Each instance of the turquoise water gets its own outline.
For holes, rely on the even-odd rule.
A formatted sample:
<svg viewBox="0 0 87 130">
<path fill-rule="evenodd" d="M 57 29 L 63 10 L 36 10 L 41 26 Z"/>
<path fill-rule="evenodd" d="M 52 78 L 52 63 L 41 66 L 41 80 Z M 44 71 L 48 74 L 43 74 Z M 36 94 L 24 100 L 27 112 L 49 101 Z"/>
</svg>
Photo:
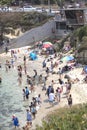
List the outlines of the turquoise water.
<svg viewBox="0 0 87 130">
<path fill-rule="evenodd" d="M 26 82 L 26 77 L 23 71 L 23 83 L 20 87 L 18 84 L 17 77 L 18 79 L 17 67 L 12 68 L 7 72 L 6 73 L 5 66 L 5 60 L 8 59 L 9 59 L 9 57 L 5 58 L 4 58 L 0 56 L 0 61 L 2 64 L 2 68 L 0 68 L 0 77 L 2 77 L 2 83 L 0 85 L 0 130 L 13 130 L 14 127 L 12 123 L 12 115 L 14 114 L 18 117 L 20 125 L 20 127 L 24 126 L 26 121 L 26 109 L 28 108 L 30 107 L 28 107 L 30 103 L 32 98 L 36 93 L 35 91 L 35 93 L 31 93 L 28 101 L 23 101 L 23 96 L 22 89 L 27 85 Z M 41 69 L 37 69 L 40 67 L 40 68 L 42 67 L 41 58 L 37 58 L 39 59 L 35 61 L 31 61 L 27 60 L 27 64 L 28 70 L 30 72 L 28 72 L 30 76 L 33 76 L 34 75 L 33 71 L 34 69 L 38 70 L 38 72 L 39 76 L 42 72 L 43 74 L 43 69 Z M 15 62 L 15 65 L 16 67 L 18 63 L 19 64 L 24 64 L 22 63 L 23 61 L 23 56 L 20 55 L 17 61 L 17 64 Z"/>
<path fill-rule="evenodd" d="M 26 107 L 24 106 L 25 104 L 23 100 L 22 89 L 22 87 L 20 86 L 18 86 L 17 79 L 17 71 L 16 69 L 12 69 L 7 72 L 5 70 L 4 64 L 1 69 L 0 67 L 0 75 L 2 78 L 2 83 L 0 85 L 0 130 L 9 130 L 13 128 L 12 121 L 12 116 L 13 114 L 17 115 L 21 124 L 23 124 L 24 121 L 26 121 Z M 26 103 L 27 105 L 29 104 L 27 103 Z"/>
</svg>

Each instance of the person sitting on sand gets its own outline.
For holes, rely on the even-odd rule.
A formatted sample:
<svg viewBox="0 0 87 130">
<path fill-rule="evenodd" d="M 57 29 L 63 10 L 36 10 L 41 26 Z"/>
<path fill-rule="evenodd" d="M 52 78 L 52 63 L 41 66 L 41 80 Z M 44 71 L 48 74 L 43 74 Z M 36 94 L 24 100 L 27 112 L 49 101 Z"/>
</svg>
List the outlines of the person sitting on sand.
<svg viewBox="0 0 87 130">
<path fill-rule="evenodd" d="M 61 79 L 60 77 L 58 80 L 60 85 L 63 85 L 64 83 Z"/>
<path fill-rule="evenodd" d="M 79 78 L 76 77 L 74 80 L 74 83 L 76 83 L 80 81 Z"/>
</svg>

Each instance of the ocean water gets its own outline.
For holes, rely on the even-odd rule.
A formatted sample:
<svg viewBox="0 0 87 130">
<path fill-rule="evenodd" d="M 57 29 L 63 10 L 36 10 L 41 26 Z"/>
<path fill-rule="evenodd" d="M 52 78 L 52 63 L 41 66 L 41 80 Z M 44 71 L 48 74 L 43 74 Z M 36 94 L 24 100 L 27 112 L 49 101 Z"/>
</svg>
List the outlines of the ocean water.
<svg viewBox="0 0 87 130">
<path fill-rule="evenodd" d="M 0 75 L 2 78 L 2 83 L 0 85 L 0 130 L 12 130 L 13 128 L 12 115 L 15 114 L 18 118 L 21 126 L 23 126 L 25 124 L 26 120 L 26 108 L 28 108 L 29 101 L 25 101 L 24 103 L 23 99 L 22 90 L 22 86 L 18 86 L 17 77 L 17 71 L 16 69 L 12 69 L 7 72 L 5 70 L 4 64 L 1 69 L 0 67 Z"/>
<path fill-rule="evenodd" d="M 26 77 L 23 71 L 23 83 L 20 87 L 18 84 L 17 77 L 18 79 L 17 67 L 12 68 L 7 72 L 6 73 L 5 67 L 5 63 L 6 59 L 9 59 L 10 61 L 9 56 L 4 58 L 0 55 L 0 61 L 2 64 L 2 68 L 0 68 L 0 77 L 2 77 L 2 83 L 0 85 L 0 130 L 13 130 L 14 128 L 12 120 L 12 115 L 14 114 L 18 117 L 19 121 L 20 127 L 24 126 L 26 122 L 26 109 L 28 109 L 33 96 L 37 95 L 37 94 L 36 90 L 35 92 L 30 94 L 29 99 L 28 101 L 23 101 L 23 96 L 22 89 L 27 85 L 26 81 Z M 38 75 L 41 75 L 39 74 L 44 73 L 42 68 L 42 62 L 41 64 L 42 58 L 40 57 L 39 56 L 38 60 L 32 61 L 27 60 L 27 65 L 30 77 L 31 76 L 35 75 L 34 74 L 33 70 L 35 69 L 38 70 Z M 17 64 L 16 63 L 15 64 L 16 67 L 18 63 L 19 64 L 24 64 L 22 63 L 23 61 L 23 55 L 21 55 L 18 57 Z M 36 84 L 38 84 L 37 81 L 36 79 Z"/>
</svg>

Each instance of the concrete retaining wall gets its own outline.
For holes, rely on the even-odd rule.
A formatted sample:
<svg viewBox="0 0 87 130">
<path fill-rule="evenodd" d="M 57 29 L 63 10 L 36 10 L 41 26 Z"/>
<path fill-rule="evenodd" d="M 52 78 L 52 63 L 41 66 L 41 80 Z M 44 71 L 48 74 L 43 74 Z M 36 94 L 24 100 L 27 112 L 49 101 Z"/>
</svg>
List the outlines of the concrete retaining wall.
<svg viewBox="0 0 87 130">
<path fill-rule="evenodd" d="M 47 38 L 53 36 L 51 35 L 55 35 L 52 33 L 52 28 L 56 29 L 55 28 L 55 24 L 54 20 L 51 20 L 49 21 L 43 25 L 32 29 L 28 31 L 18 38 L 14 40 L 13 39 L 11 46 L 12 44 L 11 49 L 12 47 L 12 46 L 17 48 L 18 47 L 24 46 L 28 45 L 32 43 L 32 45 L 35 41 L 36 42 L 40 40 L 43 40 Z"/>
</svg>

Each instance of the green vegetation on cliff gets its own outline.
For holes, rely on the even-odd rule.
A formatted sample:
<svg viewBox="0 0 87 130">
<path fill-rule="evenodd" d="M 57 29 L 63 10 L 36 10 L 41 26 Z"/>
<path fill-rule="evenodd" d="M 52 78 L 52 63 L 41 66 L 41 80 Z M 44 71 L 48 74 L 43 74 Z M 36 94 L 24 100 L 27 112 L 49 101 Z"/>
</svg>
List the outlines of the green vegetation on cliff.
<svg viewBox="0 0 87 130">
<path fill-rule="evenodd" d="M 77 49 L 79 49 L 80 46 L 80 51 L 82 47 L 83 49 L 83 46 L 87 46 L 87 25 L 82 27 L 81 27 L 74 31 L 72 35 L 71 36 L 71 46 L 73 46 Z"/>
<path fill-rule="evenodd" d="M 85 105 L 80 105 L 74 106 L 71 108 L 62 108 L 55 111 L 50 114 L 46 117 L 45 121 L 43 121 L 43 123 L 42 127 L 37 126 L 36 130 L 86 130 L 87 128 L 87 104 Z"/>
<path fill-rule="evenodd" d="M 43 14 L 35 12 L 28 13 L 22 12 L 23 13 L 17 12 L 12 13 L 8 12 L 9 13 L 2 12 L 4 13 L 0 13 L 0 27 L 2 25 L 7 27 L 11 27 L 15 29 L 19 28 L 17 27 L 22 27 L 20 28 L 25 29 L 25 31 L 30 29 L 31 28 L 33 27 L 31 26 L 36 26 L 44 23 L 48 20 L 48 16 L 47 15 L 43 13 Z"/>
<path fill-rule="evenodd" d="M 42 13 L 33 12 L 29 13 L 25 12 L 27 13 L 23 12 L 13 12 L 15 13 L 9 12 L 4 12 L 2 13 L 1 11 L 0 16 L 0 41 L 3 41 L 3 37 L 4 33 L 7 34 L 5 33 L 9 33 L 10 28 L 14 30 L 14 29 L 21 28 L 21 31 L 24 32 L 34 27 L 40 26 L 41 25 L 48 21 L 48 19 L 51 17 L 49 17 L 44 13 L 40 14 Z"/>
</svg>

